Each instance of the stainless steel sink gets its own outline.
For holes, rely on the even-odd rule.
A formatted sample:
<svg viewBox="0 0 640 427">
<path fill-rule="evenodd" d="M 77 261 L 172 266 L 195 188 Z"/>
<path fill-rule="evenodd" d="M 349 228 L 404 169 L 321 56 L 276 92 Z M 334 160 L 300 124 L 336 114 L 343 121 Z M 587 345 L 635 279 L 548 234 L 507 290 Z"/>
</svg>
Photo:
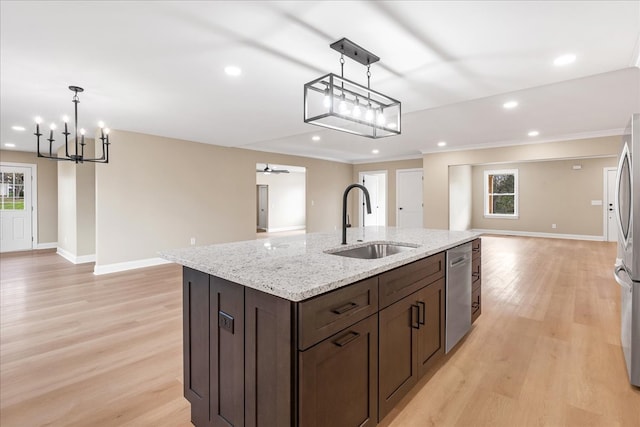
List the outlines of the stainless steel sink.
<svg viewBox="0 0 640 427">
<path fill-rule="evenodd" d="M 341 256 L 362 259 L 376 259 L 411 250 L 416 248 L 418 246 L 412 246 L 407 244 L 387 243 L 372 243 L 366 245 L 353 248 L 334 251 L 326 253 Z"/>
</svg>

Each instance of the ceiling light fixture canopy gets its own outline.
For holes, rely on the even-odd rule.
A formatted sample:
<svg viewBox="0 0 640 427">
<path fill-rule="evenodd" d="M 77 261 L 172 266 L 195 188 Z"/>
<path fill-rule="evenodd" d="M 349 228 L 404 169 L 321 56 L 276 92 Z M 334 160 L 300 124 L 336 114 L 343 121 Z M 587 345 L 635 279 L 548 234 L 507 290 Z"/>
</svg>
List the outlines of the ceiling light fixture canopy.
<svg viewBox="0 0 640 427">
<path fill-rule="evenodd" d="M 98 158 L 85 158 L 84 154 L 85 140 L 85 129 L 80 129 L 81 139 L 78 139 L 78 106 L 79 100 L 78 93 L 83 92 L 83 88 L 76 86 L 69 86 L 69 89 L 75 93 L 72 99 L 74 105 L 75 153 L 69 154 L 68 127 L 68 117 L 64 115 L 64 132 L 61 133 L 65 136 L 65 156 L 53 155 L 53 141 L 54 143 L 53 133 L 57 126 L 54 122 L 50 126 L 50 135 L 47 141 L 49 141 L 49 151 L 48 155 L 40 153 L 40 126 L 41 120 L 38 116 L 36 119 L 36 131 L 34 134 L 37 138 L 37 156 L 54 160 L 68 161 L 72 161 L 76 163 L 90 162 L 99 163 L 108 163 L 109 159 L 109 129 L 104 127 L 104 123 L 99 121 L 99 126 L 101 130 L 102 156 Z"/>
<path fill-rule="evenodd" d="M 329 46 L 340 53 L 341 76 L 330 73 L 312 81 L 304 85 L 304 122 L 375 139 L 390 136 L 401 134 L 401 102 L 370 88 L 370 65 L 377 62 L 380 58 L 344 37 Z M 344 78 L 344 55 L 367 67 L 367 87 Z"/>
</svg>

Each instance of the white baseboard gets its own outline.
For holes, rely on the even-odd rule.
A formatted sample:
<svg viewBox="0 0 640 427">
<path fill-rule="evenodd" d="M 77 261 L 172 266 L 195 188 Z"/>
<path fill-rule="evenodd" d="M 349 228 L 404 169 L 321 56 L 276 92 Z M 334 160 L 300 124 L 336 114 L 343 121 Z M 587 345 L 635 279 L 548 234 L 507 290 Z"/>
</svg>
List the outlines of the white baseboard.
<svg viewBox="0 0 640 427">
<path fill-rule="evenodd" d="M 36 244 L 34 248 L 35 250 L 50 249 L 56 249 L 58 244 L 57 242 L 50 242 L 48 243 L 40 243 Z"/>
<path fill-rule="evenodd" d="M 61 256 L 74 264 L 81 264 L 95 262 L 96 260 L 96 255 L 94 254 L 89 255 L 77 256 L 68 251 L 58 247 L 56 252 Z"/>
<path fill-rule="evenodd" d="M 303 230 L 307 227 L 303 225 L 301 226 L 279 227 L 275 228 L 268 228 L 267 231 L 270 232 L 281 232 L 288 231 Z"/>
<path fill-rule="evenodd" d="M 94 275 L 99 275 L 112 273 L 130 270 L 134 269 L 155 266 L 159 265 L 168 264 L 172 262 L 161 258 L 150 258 L 139 260 L 116 263 L 101 265 L 96 265 L 94 268 Z"/>
<path fill-rule="evenodd" d="M 479 229 L 472 229 L 471 231 L 487 234 L 505 235 L 529 237 L 554 238 L 559 239 L 584 240 L 589 241 L 603 241 L 605 240 L 603 236 L 587 235 L 563 234 L 554 233 L 532 232 L 521 231 L 505 230 Z"/>
</svg>

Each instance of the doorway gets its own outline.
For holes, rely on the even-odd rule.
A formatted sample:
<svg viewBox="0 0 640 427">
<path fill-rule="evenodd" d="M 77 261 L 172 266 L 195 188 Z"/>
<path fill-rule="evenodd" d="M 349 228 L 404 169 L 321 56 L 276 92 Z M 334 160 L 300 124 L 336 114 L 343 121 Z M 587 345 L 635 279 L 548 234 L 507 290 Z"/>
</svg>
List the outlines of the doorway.
<svg viewBox="0 0 640 427">
<path fill-rule="evenodd" d="M 360 225 L 369 226 L 387 226 L 387 171 L 359 172 L 359 183 L 366 187 L 370 196 L 371 210 L 371 214 L 366 213 L 364 196 L 362 192 L 358 192 L 359 196 L 359 213 Z"/>
<path fill-rule="evenodd" d="M 397 226 L 404 228 L 423 228 L 423 169 L 400 169 L 396 171 L 396 192 L 397 214 Z"/>
<path fill-rule="evenodd" d="M 609 168 L 604 168 L 604 199 L 605 205 L 603 211 L 604 216 L 603 235 L 605 241 L 618 241 L 618 234 L 615 207 L 615 192 L 617 173 L 617 168 L 607 167 Z"/>
<path fill-rule="evenodd" d="M 257 185 L 257 232 L 266 232 L 268 229 L 268 185 Z"/>
<path fill-rule="evenodd" d="M 35 229 L 34 219 L 35 197 L 33 179 L 36 173 L 36 165 L 28 164 L 16 164 L 2 163 L 0 169 L 0 252 L 8 252 L 34 249 L 34 241 L 33 237 Z"/>
<path fill-rule="evenodd" d="M 306 168 L 297 166 L 269 163 L 256 163 L 256 220 L 258 237 L 263 237 L 265 233 L 289 233 L 306 229 Z"/>
</svg>

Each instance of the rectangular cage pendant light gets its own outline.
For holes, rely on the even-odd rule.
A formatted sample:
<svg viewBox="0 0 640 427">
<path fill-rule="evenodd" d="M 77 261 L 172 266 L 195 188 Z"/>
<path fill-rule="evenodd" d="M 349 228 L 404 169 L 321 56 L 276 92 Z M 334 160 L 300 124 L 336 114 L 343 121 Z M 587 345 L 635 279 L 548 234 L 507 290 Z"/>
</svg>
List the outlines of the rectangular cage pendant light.
<svg viewBox="0 0 640 427">
<path fill-rule="evenodd" d="M 370 84 L 366 87 L 340 76 L 330 73 L 304 85 L 304 122 L 371 138 L 379 138 L 401 134 L 401 102 L 390 97 L 371 89 Z M 369 66 L 380 59 L 344 37 L 330 46 L 341 53 L 341 65 L 345 64 L 343 57 L 345 55 L 366 66 L 368 81 L 370 76 Z"/>
</svg>

